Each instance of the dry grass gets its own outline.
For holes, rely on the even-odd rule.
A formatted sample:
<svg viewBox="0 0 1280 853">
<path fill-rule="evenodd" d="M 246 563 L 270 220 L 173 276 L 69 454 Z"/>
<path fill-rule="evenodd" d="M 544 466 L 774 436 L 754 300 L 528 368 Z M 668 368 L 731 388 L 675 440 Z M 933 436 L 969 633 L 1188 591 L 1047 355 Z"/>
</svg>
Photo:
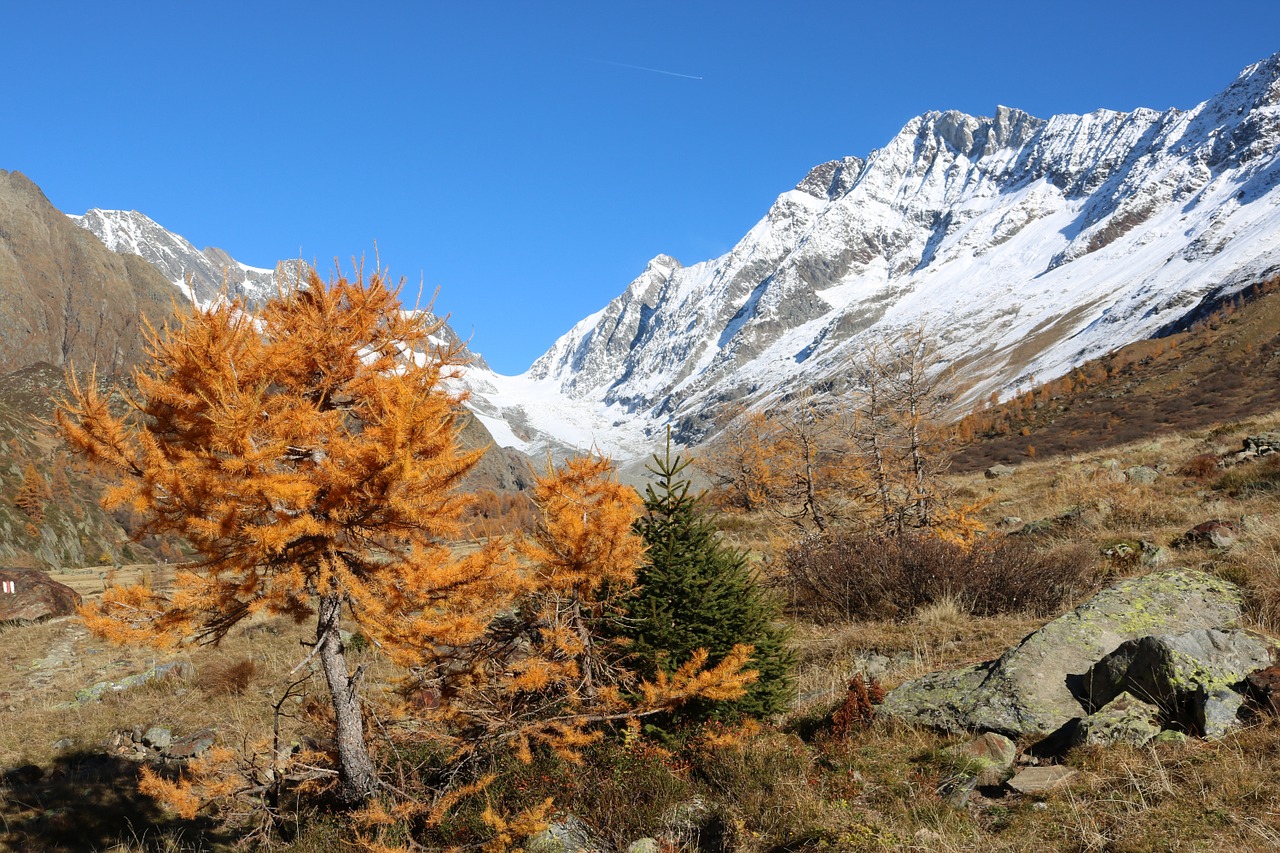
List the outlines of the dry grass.
<svg viewBox="0 0 1280 853">
<path fill-rule="evenodd" d="M 799 701 L 778 727 L 715 742 L 601 744 L 584 768 L 547 764 L 515 769 L 495 794 L 511 805 L 535 794 L 555 794 L 564 809 L 589 817 L 618 849 L 647 829 L 664 809 L 696 798 L 712 810 L 724 848 L 750 853 L 786 850 L 1076 851 L 1265 850 L 1280 846 L 1280 726 L 1271 720 L 1218 741 L 1145 749 L 1074 750 L 1066 760 L 1082 772 L 1067 788 L 1038 797 L 972 795 L 964 806 L 946 799 L 957 768 L 944 749 L 960 739 L 880 721 L 837 738 L 820 723 L 844 697 L 851 678 L 861 671 L 890 688 L 926 672 L 992 659 L 1055 614 L 979 617 L 972 598 L 950 591 L 893 620 L 794 621 L 794 637 L 800 654 Z M 185 648 L 177 656 L 196 666 L 192 680 L 155 683 L 78 707 L 68 705 L 78 688 L 136 673 L 166 658 L 141 650 L 110 647 L 88 636 L 74 619 L 45 624 L 0 630 L 11 663 L 0 671 L 0 774 L 8 774 L 0 789 L 1 843 L 17 849 L 220 850 L 232 841 L 207 824 L 174 822 L 132 791 L 133 764 L 104 757 L 103 745 L 117 729 L 159 724 L 181 733 L 212 724 L 225 743 L 250 744 L 270 729 L 270 695 L 287 683 L 313 628 L 267 619 L 237 630 L 218 648 Z M 1051 523 L 1044 534 L 1026 538 L 1037 549 L 1082 548 L 1097 556 L 1110 543 L 1147 541 L 1164 549 L 1165 562 L 1209 569 L 1246 586 L 1253 620 L 1264 629 L 1280 631 L 1280 527 L 1265 465 L 1211 471 L 1204 456 L 1236 449 L 1245 435 L 1280 425 L 1275 416 L 1194 433 L 1144 440 L 1073 458 L 1038 458 L 1001 481 L 970 475 L 952 477 L 954 489 L 987 500 L 983 518 L 992 529 L 1006 516 Z M 277 848 L 302 853 L 343 850 L 351 835 L 340 818 L 312 815 L 296 839 Z M 1241 523 L 1241 541 L 1229 551 L 1169 547 L 1190 526 L 1213 517 Z M 763 520 L 738 517 L 729 536 L 764 557 L 772 555 L 778 531 Z M 1137 465 L 1157 467 L 1166 473 L 1149 487 L 1115 481 L 1112 471 Z M 373 653 L 362 653 L 374 695 L 392 675 Z M 311 721 L 286 720 L 288 739 L 323 733 Z M 1138 560 L 1105 566 L 1116 575 L 1148 570 Z M 30 764 L 42 768 L 43 778 L 30 785 L 15 773 Z M 88 587 L 103 580 L 93 571 L 71 578 Z M 318 679 L 307 688 L 323 701 L 323 685 Z"/>
</svg>

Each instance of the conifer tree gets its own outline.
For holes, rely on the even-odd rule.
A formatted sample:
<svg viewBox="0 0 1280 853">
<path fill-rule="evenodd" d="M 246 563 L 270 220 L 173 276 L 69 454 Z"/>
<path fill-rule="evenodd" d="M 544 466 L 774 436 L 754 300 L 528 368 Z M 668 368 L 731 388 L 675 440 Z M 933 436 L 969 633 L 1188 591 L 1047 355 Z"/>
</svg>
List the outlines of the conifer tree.
<svg viewBox="0 0 1280 853">
<path fill-rule="evenodd" d="M 314 651 L 327 682 L 334 716 L 339 799 L 352 803 L 367 799 L 378 787 L 377 771 L 365 743 L 359 690 L 362 673 L 348 671 L 338 621 L 347 615 L 399 665 L 420 666 L 445 649 L 463 646 L 483 634 L 494 613 L 514 597 L 519 579 L 494 546 L 460 557 L 448 546 L 466 500 L 453 490 L 483 452 L 459 449 L 457 416 L 463 398 L 444 384 L 459 363 L 459 350 L 435 342 L 440 324 L 424 312 L 405 312 L 382 272 L 323 282 L 312 270 L 305 281 L 288 284 L 253 317 L 240 301 L 195 310 L 161 331 L 148 327 L 146 364 L 134 373 L 138 391 L 131 416 L 117 417 L 92 380 L 82 386 L 69 374 L 70 395 L 55 416 L 71 449 L 114 472 L 121 482 L 103 498 L 108 507 L 130 506 L 145 522 L 142 533 L 178 533 L 190 543 L 199 559 L 179 573 L 171 595 L 140 587 L 115 587 L 82 614 L 90 628 L 116 641 L 167 644 L 190 638 L 216 642 L 245 617 L 262 612 L 316 619 Z"/>
<path fill-rule="evenodd" d="M 636 523 L 636 529 L 648 545 L 648 557 L 637 576 L 639 591 L 628 603 L 624 635 L 629 638 L 639 673 L 647 677 L 676 670 L 699 649 L 705 649 L 714 665 L 737 644 L 749 643 L 755 648 L 748 664 L 760 674 L 740 700 L 715 703 L 692 703 L 682 711 L 688 718 L 737 715 L 766 716 L 782 710 L 789 696 L 794 657 L 786 647 L 786 633 L 774 622 L 778 613 L 756 581 L 744 554 L 723 544 L 698 495 L 691 492 L 691 482 L 685 474 L 690 462 L 672 454 L 669 435 L 666 450 L 646 467 L 656 479 L 645 487 L 645 513 Z"/>
</svg>

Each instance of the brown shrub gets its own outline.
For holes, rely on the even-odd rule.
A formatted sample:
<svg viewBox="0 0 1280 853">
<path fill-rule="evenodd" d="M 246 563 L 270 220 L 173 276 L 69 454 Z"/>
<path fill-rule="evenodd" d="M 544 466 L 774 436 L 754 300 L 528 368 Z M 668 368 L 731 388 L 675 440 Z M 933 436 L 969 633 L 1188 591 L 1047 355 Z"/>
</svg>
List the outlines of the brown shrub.
<svg viewBox="0 0 1280 853">
<path fill-rule="evenodd" d="M 1217 455 L 1210 453 L 1203 453 L 1195 456 L 1185 462 L 1178 471 L 1181 475 L 1205 481 L 1216 475 L 1219 471 Z"/>
<path fill-rule="evenodd" d="M 197 678 L 197 686 L 214 695 L 239 695 L 244 693 L 257 674 L 257 665 L 252 659 L 244 658 L 206 667 Z"/>
<path fill-rule="evenodd" d="M 869 679 L 858 671 L 849 682 L 845 700 L 831 713 L 830 728 L 832 735 L 838 738 L 845 738 L 855 731 L 869 726 L 875 720 L 875 706 L 883 702 L 885 691 L 876 679 Z"/>
<path fill-rule="evenodd" d="M 825 537 L 808 537 L 791 546 L 782 557 L 784 578 L 793 588 L 793 601 L 810 615 L 851 619 L 906 619 L 924 606 L 950 598 L 959 601 L 975 616 L 1027 612 L 1042 615 L 1055 612 L 1063 602 L 1088 590 L 1093 580 L 1093 554 L 1084 546 L 1066 546 L 1044 551 L 1024 539 L 994 536 L 980 540 L 970 549 L 933 537 L 915 534 L 896 537 L 838 534 Z"/>
</svg>

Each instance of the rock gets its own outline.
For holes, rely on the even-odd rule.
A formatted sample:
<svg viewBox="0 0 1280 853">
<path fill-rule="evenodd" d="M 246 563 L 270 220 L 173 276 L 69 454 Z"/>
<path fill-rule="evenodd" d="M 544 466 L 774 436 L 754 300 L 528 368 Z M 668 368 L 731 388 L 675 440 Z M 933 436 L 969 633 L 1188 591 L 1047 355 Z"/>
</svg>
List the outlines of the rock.
<svg viewBox="0 0 1280 853">
<path fill-rule="evenodd" d="M 1157 705 L 1165 726 L 1200 732 L 1212 737 L 1220 736 L 1235 724 L 1235 716 L 1243 700 L 1234 688 L 1242 688 L 1247 674 L 1273 663 L 1280 655 L 1280 645 L 1254 632 L 1237 628 L 1225 629 L 1209 628 L 1174 634 L 1157 634 L 1125 642 L 1084 673 L 1080 683 L 1082 697 L 1090 707 L 1100 707 L 1125 691 Z"/>
<path fill-rule="evenodd" d="M 1246 684 L 1249 693 L 1261 710 L 1280 717 L 1280 666 L 1270 666 L 1250 673 L 1246 678 Z"/>
<path fill-rule="evenodd" d="M 1262 456 L 1269 455 L 1276 452 L 1280 452 L 1280 432 L 1267 432 L 1259 435 L 1246 437 L 1243 441 L 1242 452 Z"/>
<path fill-rule="evenodd" d="M 1023 519 L 1017 516 L 1005 516 L 996 525 L 997 529 L 1001 531 L 1010 531 L 1015 530 L 1023 526 Z"/>
<path fill-rule="evenodd" d="M 986 469 L 984 476 L 988 479 L 997 479 L 1010 476 L 1015 473 L 1017 469 L 1013 466 L 1002 464 L 995 464 Z"/>
<path fill-rule="evenodd" d="M 143 736 L 143 743 L 159 751 L 163 752 L 169 747 L 173 740 L 171 730 L 165 727 L 157 726 L 152 726 L 146 730 Z"/>
<path fill-rule="evenodd" d="M 69 587 L 54 580 L 45 572 L 33 569 L 0 569 L 0 622 L 34 622 L 74 614 L 81 601 L 81 596 Z"/>
<path fill-rule="evenodd" d="M 672 848 L 681 849 L 683 845 L 696 841 L 701 836 L 703 828 L 713 820 L 713 811 L 703 799 L 695 797 L 689 800 L 677 803 L 665 810 L 658 820 L 659 839 Z"/>
<path fill-rule="evenodd" d="M 952 747 L 947 751 L 966 761 L 974 772 L 974 785 L 981 787 L 989 787 L 1001 784 L 1012 767 L 1018 751 L 1013 741 L 997 733 L 988 732 L 966 743 Z"/>
<path fill-rule="evenodd" d="M 175 661 L 157 665 L 148 670 L 114 682 L 100 682 L 76 692 L 74 705 L 81 705 L 100 700 L 102 696 L 110 692 L 119 692 L 158 679 L 190 680 L 195 675 L 195 669 L 191 663 L 184 661 Z"/>
<path fill-rule="evenodd" d="M 4 771 L 0 776 L 0 782 L 12 787 L 33 785 L 43 779 L 44 771 L 37 764 L 26 764 Z"/>
<path fill-rule="evenodd" d="M 1119 461 L 1114 459 L 1106 459 L 1100 464 L 1101 474 L 1102 477 L 1113 482 L 1125 482 L 1126 476 L 1120 465 Z"/>
<path fill-rule="evenodd" d="M 1123 692 L 1097 711 L 1081 720 L 1076 730 L 1076 742 L 1083 745 L 1110 746 L 1121 744 L 1140 748 L 1161 733 L 1160 709 L 1155 705 L 1141 701 L 1128 692 Z"/>
<path fill-rule="evenodd" d="M 1141 485 L 1148 485 L 1152 484 L 1159 478 L 1160 474 L 1156 469 L 1148 466 L 1134 466 L 1124 470 L 1124 476 L 1126 481 L 1132 484 Z"/>
<path fill-rule="evenodd" d="M 1217 738 L 1224 737 L 1241 725 L 1240 716 L 1245 700 L 1242 694 L 1230 689 L 1219 689 L 1206 696 L 1201 703 L 1197 719 L 1200 724 L 1200 730 L 1205 738 Z"/>
<path fill-rule="evenodd" d="M 1078 688 L 1079 676 L 1124 642 L 1159 633 L 1180 634 L 1199 629 L 1233 627 L 1240 623 L 1244 594 L 1235 585 L 1207 573 L 1186 569 L 1169 569 L 1125 580 L 1101 592 L 1075 610 L 1046 624 L 996 660 L 956 670 L 932 673 L 891 691 L 877 710 L 880 714 L 953 732 L 969 730 L 998 732 L 1010 737 L 1047 736 L 1086 714 L 1071 687 Z"/>
<path fill-rule="evenodd" d="M 213 730 L 205 728 L 172 741 L 164 751 L 167 757 L 178 760 L 185 760 L 199 756 L 209 749 L 217 739 Z"/>
<path fill-rule="evenodd" d="M 604 845 L 593 837 L 585 823 L 573 815 L 567 815 L 558 820 L 552 821 L 547 828 L 532 836 L 526 841 L 525 848 L 526 853 L 597 853 L 604 850 Z"/>
<path fill-rule="evenodd" d="M 1054 529 L 1054 521 L 1049 519 L 1039 519 L 1027 523 L 1019 529 L 1015 531 L 1013 535 L 1027 536 L 1046 535 L 1052 533 Z"/>
<path fill-rule="evenodd" d="M 1116 563 L 1125 564 L 1136 561 L 1140 552 L 1138 543 L 1126 540 L 1122 540 L 1106 546 L 1101 549 L 1101 554 Z"/>
<path fill-rule="evenodd" d="M 1200 524 L 1194 527 L 1173 543 L 1175 547 L 1183 548 L 1194 546 L 1203 546 L 1226 550 L 1235 545 L 1239 537 L 1239 531 L 1236 525 L 1228 521 L 1212 520 Z"/>
<path fill-rule="evenodd" d="M 1030 767 L 1020 771 L 1006 783 L 1008 787 L 1018 793 L 1025 794 L 1039 793 L 1053 790 L 1066 784 L 1078 775 L 1078 770 L 1060 765 L 1052 765 L 1041 767 Z"/>
<path fill-rule="evenodd" d="M 645 837 L 632 842 L 626 849 L 626 853 L 660 853 L 662 847 L 655 838 Z"/>
<path fill-rule="evenodd" d="M 1149 745 L 1180 745 L 1185 744 L 1188 740 L 1188 736 L 1184 733 L 1176 730 L 1166 729 L 1158 734 L 1149 741 Z"/>
<path fill-rule="evenodd" d="M 74 738 L 66 737 L 68 738 L 62 738 L 53 743 L 53 749 L 56 751 L 63 751 L 71 749 L 77 744 Z"/>
</svg>

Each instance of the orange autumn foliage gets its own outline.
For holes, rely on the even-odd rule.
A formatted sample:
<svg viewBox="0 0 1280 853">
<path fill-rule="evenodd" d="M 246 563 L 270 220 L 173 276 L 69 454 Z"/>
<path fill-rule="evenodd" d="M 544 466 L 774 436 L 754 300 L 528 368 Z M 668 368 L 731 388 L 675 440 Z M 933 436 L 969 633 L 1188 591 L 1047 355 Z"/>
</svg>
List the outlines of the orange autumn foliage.
<svg viewBox="0 0 1280 853">
<path fill-rule="evenodd" d="M 261 612 L 317 618 L 316 647 L 334 702 L 342 799 L 363 800 L 376 788 L 376 773 L 364 748 L 355 678 L 346 669 L 337 621 L 346 613 L 399 664 L 419 664 L 441 647 L 467 644 L 482 634 L 495 612 L 513 599 L 520 585 L 498 543 L 458 557 L 448 545 L 467 500 L 454 489 L 484 451 L 461 451 L 456 418 L 465 397 L 445 385 L 460 364 L 460 350 L 433 337 L 442 324 L 426 312 L 405 312 L 382 272 L 323 282 L 312 270 L 305 280 L 287 284 L 253 316 L 239 300 L 190 311 L 162 330 L 147 327 L 147 363 L 134 373 L 138 391 L 127 417 L 114 416 L 95 384 L 68 380 L 72 391 L 55 416 L 70 448 L 117 475 L 120 482 L 104 496 L 107 507 L 127 506 L 144 519 L 143 533 L 177 533 L 189 542 L 199 558 L 180 572 L 172 594 L 120 587 L 82 611 L 87 625 L 104 636 L 126 642 L 171 643 L 182 637 L 215 642 L 246 616 Z"/>
</svg>

